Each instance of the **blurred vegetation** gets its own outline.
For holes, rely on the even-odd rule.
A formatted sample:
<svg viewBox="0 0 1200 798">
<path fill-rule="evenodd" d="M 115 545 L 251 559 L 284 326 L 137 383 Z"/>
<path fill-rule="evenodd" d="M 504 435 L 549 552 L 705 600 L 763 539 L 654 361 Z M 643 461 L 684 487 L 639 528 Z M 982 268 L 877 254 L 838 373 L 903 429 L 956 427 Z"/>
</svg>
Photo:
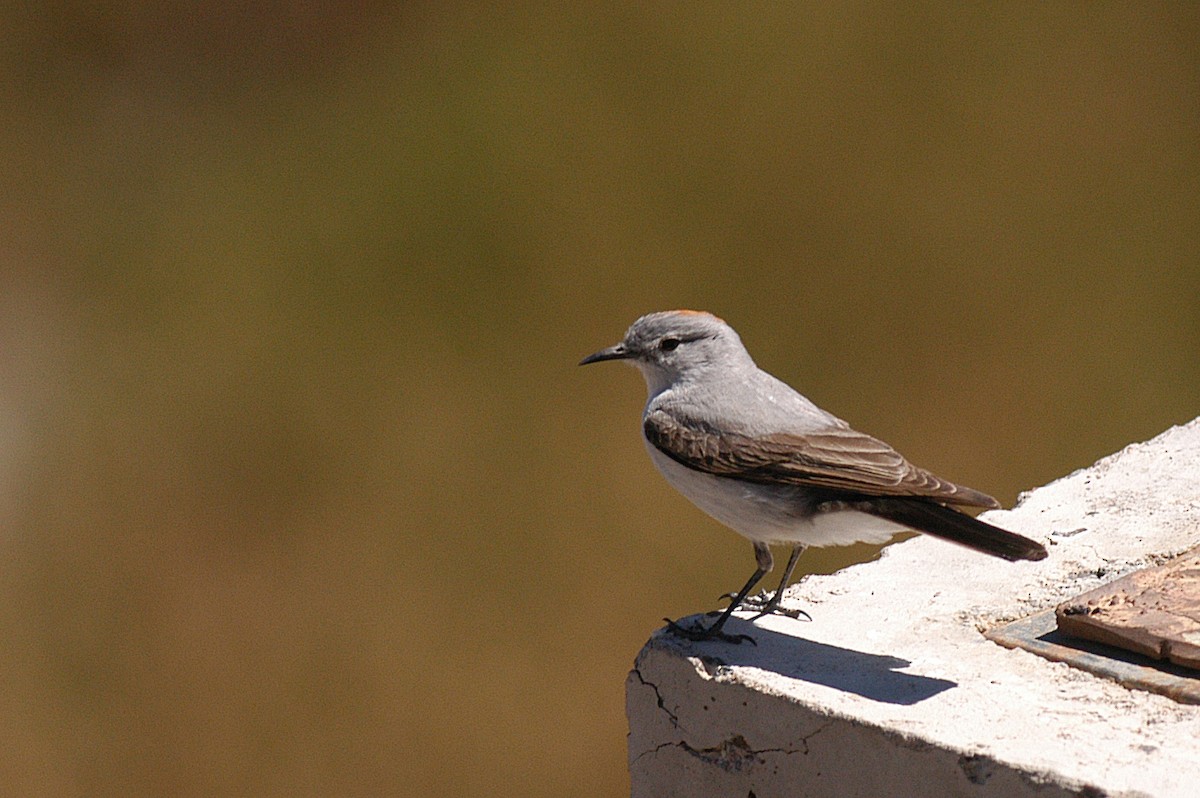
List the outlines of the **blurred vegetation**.
<svg viewBox="0 0 1200 798">
<path fill-rule="evenodd" d="M 563 6 L 362 2 L 325 7 L 279 0 L 266 4 L 96 3 L 3 8 L 0 312 L 0 637 L 0 782 L 6 795 L 611 795 L 626 791 L 623 679 L 640 645 L 661 619 L 709 608 L 751 568 L 750 547 L 679 499 L 653 472 L 636 434 L 644 387 L 631 370 L 574 367 L 648 310 L 697 306 L 728 318 L 764 367 L 928 468 L 1005 500 L 1198 413 L 1200 362 L 1200 16 L 1193 5 L 721 4 Z M 817 552 L 801 566 L 828 572 L 873 551 Z"/>
</svg>

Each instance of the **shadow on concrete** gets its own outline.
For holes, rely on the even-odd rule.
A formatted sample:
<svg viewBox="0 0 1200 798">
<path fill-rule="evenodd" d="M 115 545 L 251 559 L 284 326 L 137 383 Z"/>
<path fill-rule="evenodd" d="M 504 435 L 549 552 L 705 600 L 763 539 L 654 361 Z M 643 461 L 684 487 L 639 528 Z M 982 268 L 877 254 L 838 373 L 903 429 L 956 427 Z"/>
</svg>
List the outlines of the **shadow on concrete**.
<svg viewBox="0 0 1200 798">
<path fill-rule="evenodd" d="M 719 641 L 689 642 L 662 630 L 655 634 L 656 642 L 669 644 L 700 658 L 709 668 L 725 666 L 749 666 L 790 678 L 849 692 L 877 702 L 901 705 L 912 705 L 957 686 L 957 682 L 898 671 L 912 664 L 901 658 L 856 651 L 777 632 L 734 617 L 725 627 L 729 633 L 750 635 L 757 645 L 746 643 L 736 644 Z M 679 621 L 687 627 L 701 621 L 712 622 L 700 614 Z"/>
</svg>

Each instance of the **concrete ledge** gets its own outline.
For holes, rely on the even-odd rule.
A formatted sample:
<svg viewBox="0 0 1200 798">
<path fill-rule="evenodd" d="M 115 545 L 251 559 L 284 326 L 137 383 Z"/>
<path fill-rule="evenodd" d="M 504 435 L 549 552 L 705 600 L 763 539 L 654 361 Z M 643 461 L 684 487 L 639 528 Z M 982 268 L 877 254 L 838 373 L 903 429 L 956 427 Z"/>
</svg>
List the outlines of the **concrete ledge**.
<svg viewBox="0 0 1200 798">
<path fill-rule="evenodd" d="M 1015 510 L 988 512 L 985 519 L 1049 544 L 1050 557 L 1039 563 L 1005 563 L 923 536 L 888 548 L 881 559 L 825 577 L 811 577 L 789 591 L 789 603 L 808 609 L 813 622 L 774 617 L 757 621 L 731 620 L 728 631 L 752 633 L 759 646 L 685 642 L 659 631 L 643 648 L 627 681 L 630 766 L 633 796 L 940 796 L 1200 796 L 1200 708 L 1136 690 L 1021 650 L 1008 650 L 982 637 L 985 629 L 1044 609 L 1138 568 L 1160 563 L 1200 543 L 1200 424 L 1200 418 L 1023 496 Z"/>
</svg>

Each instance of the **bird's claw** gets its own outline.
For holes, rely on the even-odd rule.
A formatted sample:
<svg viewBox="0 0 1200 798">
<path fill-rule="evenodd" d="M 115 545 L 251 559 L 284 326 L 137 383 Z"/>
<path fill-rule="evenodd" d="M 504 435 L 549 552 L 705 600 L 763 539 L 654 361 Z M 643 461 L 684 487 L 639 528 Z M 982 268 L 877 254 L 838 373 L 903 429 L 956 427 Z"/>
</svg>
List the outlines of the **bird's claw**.
<svg viewBox="0 0 1200 798">
<path fill-rule="evenodd" d="M 741 602 L 744 608 L 758 611 L 757 615 L 753 616 L 752 621 L 770 615 L 780 615 L 794 619 L 812 621 L 811 617 L 804 609 L 794 608 L 785 608 L 780 605 L 778 593 L 769 597 L 765 591 L 756 595 L 747 597 Z"/>
<path fill-rule="evenodd" d="M 670 619 L 664 618 L 669 632 L 677 636 L 693 641 L 719 640 L 737 645 L 745 641 L 757 646 L 756 641 L 747 634 L 729 634 L 714 627 L 704 628 L 700 627 L 692 628 L 685 627 Z"/>
<path fill-rule="evenodd" d="M 773 606 L 769 604 L 750 620 L 752 621 L 770 615 L 780 615 L 798 620 L 812 621 L 812 616 L 803 609 L 795 608 L 785 608 L 781 607 L 777 604 Z"/>
</svg>

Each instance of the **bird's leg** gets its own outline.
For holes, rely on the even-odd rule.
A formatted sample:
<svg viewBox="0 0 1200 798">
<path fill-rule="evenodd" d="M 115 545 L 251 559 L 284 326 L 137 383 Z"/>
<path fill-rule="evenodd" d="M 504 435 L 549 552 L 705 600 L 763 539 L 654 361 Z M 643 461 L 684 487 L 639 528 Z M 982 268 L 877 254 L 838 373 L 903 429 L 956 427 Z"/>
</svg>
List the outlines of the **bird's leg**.
<svg viewBox="0 0 1200 798">
<path fill-rule="evenodd" d="M 783 591 L 787 586 L 800 556 L 807 548 L 805 544 L 795 544 L 790 555 L 778 588 L 769 600 L 763 605 L 761 610 L 752 620 L 775 613 L 782 614 L 798 619 L 803 617 L 811 621 L 811 617 L 803 609 L 785 610 L 780 608 L 780 603 Z"/>
<path fill-rule="evenodd" d="M 808 547 L 804 544 L 796 544 L 793 548 L 778 587 L 776 591 L 768 597 L 767 591 L 762 591 L 759 595 L 748 596 L 741 602 L 743 607 L 762 610 L 752 620 L 771 614 L 779 614 L 798 619 L 802 617 L 811 621 L 811 616 L 803 610 L 797 609 L 781 609 L 780 604 L 783 591 L 789 582 L 799 557 Z M 736 595 L 732 593 L 725 593 L 720 598 L 733 599 Z"/>
<path fill-rule="evenodd" d="M 707 628 L 687 628 L 669 619 L 665 619 L 669 630 L 674 634 L 692 640 L 700 641 L 715 638 L 734 643 L 746 641 L 754 643 L 752 638 L 744 634 L 730 635 L 721 631 L 724 625 L 732 614 L 763 577 L 773 566 L 773 559 L 768 545 L 755 541 L 754 548 L 758 567 L 743 587 L 716 621 Z"/>
</svg>

